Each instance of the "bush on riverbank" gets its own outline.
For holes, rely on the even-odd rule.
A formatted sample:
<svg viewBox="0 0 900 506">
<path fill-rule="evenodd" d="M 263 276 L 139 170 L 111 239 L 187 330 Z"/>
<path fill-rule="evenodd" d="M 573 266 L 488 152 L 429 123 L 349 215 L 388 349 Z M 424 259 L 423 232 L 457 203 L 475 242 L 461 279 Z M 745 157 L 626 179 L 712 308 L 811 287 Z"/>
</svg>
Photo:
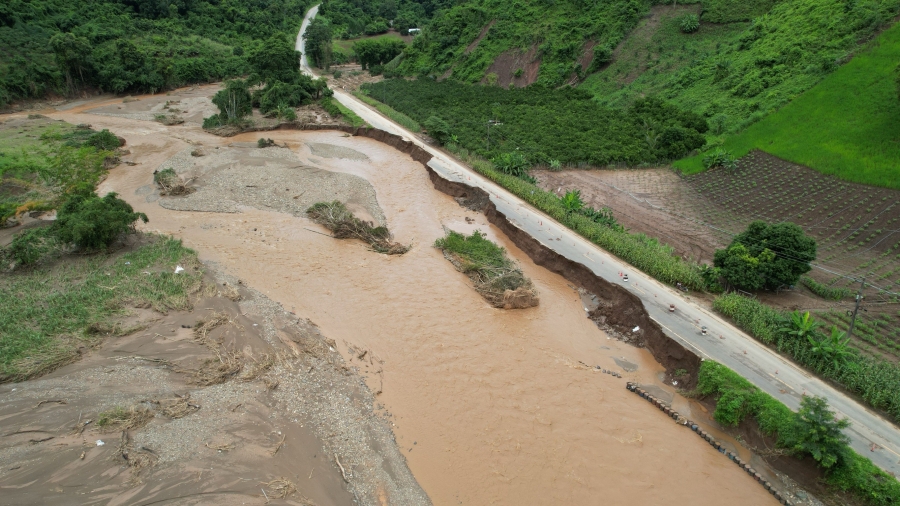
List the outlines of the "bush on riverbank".
<svg viewBox="0 0 900 506">
<path fill-rule="evenodd" d="M 894 421 L 900 421 L 900 370 L 892 363 L 852 353 L 845 355 L 842 362 L 836 362 L 831 358 L 815 349 L 815 339 L 798 338 L 783 329 L 788 318 L 788 314 L 776 310 L 758 301 L 732 293 L 715 298 L 713 309 L 732 319 L 736 325 L 764 343 L 790 356 L 793 360 L 822 377 L 832 380 L 857 395 L 869 406 L 887 412 Z"/>
<path fill-rule="evenodd" d="M 484 234 L 477 230 L 469 236 L 452 231 L 448 231 L 446 236 L 437 240 L 433 245 L 440 249 L 459 271 L 467 275 L 473 282 L 476 291 L 495 307 L 511 309 L 538 306 L 538 298 L 531 282 L 514 262 L 508 258 L 505 249 L 487 239 Z"/>
<path fill-rule="evenodd" d="M 799 447 L 810 447 L 807 431 L 799 430 L 807 427 L 813 417 L 807 416 L 803 419 L 783 404 L 754 386 L 741 376 L 722 365 L 707 359 L 701 364 L 696 392 L 700 396 L 712 396 L 716 399 L 715 420 L 724 425 L 734 427 L 749 417 L 756 421 L 762 433 L 775 439 L 777 446 L 787 450 L 797 456 L 814 456 Z M 845 442 L 831 441 L 828 450 L 838 455 L 836 462 L 825 471 L 825 481 L 831 489 L 849 493 L 867 505 L 880 506 L 900 503 L 900 482 L 851 449 Z M 810 399 L 804 403 L 801 412 L 809 415 L 822 414 L 813 407 Z M 821 424 L 822 429 L 836 425 L 827 421 Z"/>
</svg>

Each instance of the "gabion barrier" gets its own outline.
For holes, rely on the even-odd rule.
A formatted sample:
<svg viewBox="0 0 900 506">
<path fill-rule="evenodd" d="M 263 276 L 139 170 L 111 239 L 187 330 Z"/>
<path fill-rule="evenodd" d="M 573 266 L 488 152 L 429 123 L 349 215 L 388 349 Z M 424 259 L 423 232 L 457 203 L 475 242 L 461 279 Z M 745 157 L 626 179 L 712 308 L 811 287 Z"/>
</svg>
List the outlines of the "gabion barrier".
<svg viewBox="0 0 900 506">
<path fill-rule="evenodd" d="M 782 504 L 788 506 L 793 506 L 793 503 L 781 494 L 771 483 L 766 480 L 753 468 L 732 452 L 726 450 L 724 446 L 708 433 L 700 428 L 697 424 L 689 420 L 682 418 L 678 412 L 677 412 L 661 400 L 653 396 L 637 384 L 632 382 L 626 382 L 627 389 L 645 399 L 667 415 L 687 427 L 707 442 L 752 477 L 768 491 Z"/>
</svg>

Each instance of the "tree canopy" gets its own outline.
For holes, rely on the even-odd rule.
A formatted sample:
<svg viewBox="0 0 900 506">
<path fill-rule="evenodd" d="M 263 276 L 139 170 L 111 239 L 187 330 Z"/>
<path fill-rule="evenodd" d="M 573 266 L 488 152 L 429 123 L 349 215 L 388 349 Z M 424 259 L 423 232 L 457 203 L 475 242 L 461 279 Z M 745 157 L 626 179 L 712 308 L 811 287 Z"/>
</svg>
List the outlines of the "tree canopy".
<svg viewBox="0 0 900 506">
<path fill-rule="evenodd" d="M 842 433 L 843 429 L 849 427 L 850 423 L 847 419 L 836 420 L 834 413 L 830 409 L 825 398 L 805 395 L 801 401 L 801 407 L 796 416 L 793 429 L 793 449 L 802 454 L 809 454 L 818 462 L 820 466 L 827 469 L 842 463 L 847 456 L 849 439 Z"/>
<path fill-rule="evenodd" d="M 403 52 L 406 47 L 402 40 L 391 38 L 379 38 L 375 39 L 366 39 L 358 41 L 353 45 L 353 49 L 357 56 L 358 61 L 364 70 L 374 65 L 383 65 L 390 61 Z"/>
<path fill-rule="evenodd" d="M 60 0 L 7 0 L 0 3 L 0 108 L 15 100 L 42 97 L 51 91 L 68 96 L 88 87 L 114 93 L 149 92 L 190 84 L 246 75 L 252 72 L 247 60 L 257 47 L 264 46 L 273 36 L 294 37 L 305 13 L 312 3 L 308 0 L 269 0 L 263 1 L 225 0 L 86 0 L 75 2 Z"/>
<path fill-rule="evenodd" d="M 307 56 L 316 67 L 327 69 L 331 62 L 332 30 L 330 22 L 325 17 L 316 17 L 309 25 L 303 35 L 304 43 L 304 48 Z"/>
<path fill-rule="evenodd" d="M 754 221 L 748 227 L 746 231 L 734 237 L 732 243 L 725 249 L 716 251 L 714 258 L 714 266 L 718 268 L 723 278 L 732 286 L 747 290 L 767 289 L 771 290 L 796 284 L 801 275 L 811 270 L 810 264 L 816 257 L 816 243 L 814 239 L 806 235 L 800 227 L 792 223 L 782 223 L 769 225 L 762 221 Z"/>
</svg>

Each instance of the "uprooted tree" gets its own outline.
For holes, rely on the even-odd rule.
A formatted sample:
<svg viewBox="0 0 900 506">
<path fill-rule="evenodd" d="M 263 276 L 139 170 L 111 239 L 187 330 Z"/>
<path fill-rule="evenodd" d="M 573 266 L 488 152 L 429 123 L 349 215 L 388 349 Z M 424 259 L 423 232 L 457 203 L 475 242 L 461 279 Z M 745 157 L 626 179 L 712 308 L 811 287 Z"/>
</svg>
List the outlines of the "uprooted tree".
<svg viewBox="0 0 900 506">
<path fill-rule="evenodd" d="M 374 251 L 390 255 L 407 253 L 409 247 L 392 241 L 392 235 L 385 226 L 376 226 L 372 223 L 361 220 L 355 216 L 344 204 L 338 201 L 316 203 L 307 210 L 307 214 L 312 220 L 329 229 L 335 238 L 341 239 L 348 238 L 354 238 L 362 240 L 368 243 Z"/>
<path fill-rule="evenodd" d="M 485 298 L 492 306 L 507 309 L 515 309 L 532 307 L 539 305 L 539 299 L 531 281 L 513 261 L 508 258 L 504 249 L 491 241 L 482 233 L 476 230 L 469 236 L 452 231 L 448 231 L 446 236 L 437 240 L 434 246 L 442 250 L 446 258 L 461 272 L 465 274 L 472 280 L 475 290 Z"/>
</svg>

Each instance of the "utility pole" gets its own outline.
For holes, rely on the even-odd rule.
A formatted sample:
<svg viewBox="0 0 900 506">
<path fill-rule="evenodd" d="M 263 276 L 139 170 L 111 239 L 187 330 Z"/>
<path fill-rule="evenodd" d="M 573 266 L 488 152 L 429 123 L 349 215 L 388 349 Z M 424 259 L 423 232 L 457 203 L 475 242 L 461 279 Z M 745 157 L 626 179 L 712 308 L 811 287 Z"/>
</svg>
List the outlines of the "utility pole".
<svg viewBox="0 0 900 506">
<path fill-rule="evenodd" d="M 490 127 L 493 126 L 498 126 L 503 124 L 498 121 L 493 119 L 489 119 L 487 123 L 487 147 L 489 151 L 490 149 Z"/>
<path fill-rule="evenodd" d="M 855 321 L 856 320 L 862 298 L 863 298 L 862 293 L 865 287 L 865 277 L 863 277 L 860 288 L 856 295 L 855 302 L 855 308 L 853 312 L 848 332 L 848 338 L 851 337 L 854 329 Z"/>
</svg>

